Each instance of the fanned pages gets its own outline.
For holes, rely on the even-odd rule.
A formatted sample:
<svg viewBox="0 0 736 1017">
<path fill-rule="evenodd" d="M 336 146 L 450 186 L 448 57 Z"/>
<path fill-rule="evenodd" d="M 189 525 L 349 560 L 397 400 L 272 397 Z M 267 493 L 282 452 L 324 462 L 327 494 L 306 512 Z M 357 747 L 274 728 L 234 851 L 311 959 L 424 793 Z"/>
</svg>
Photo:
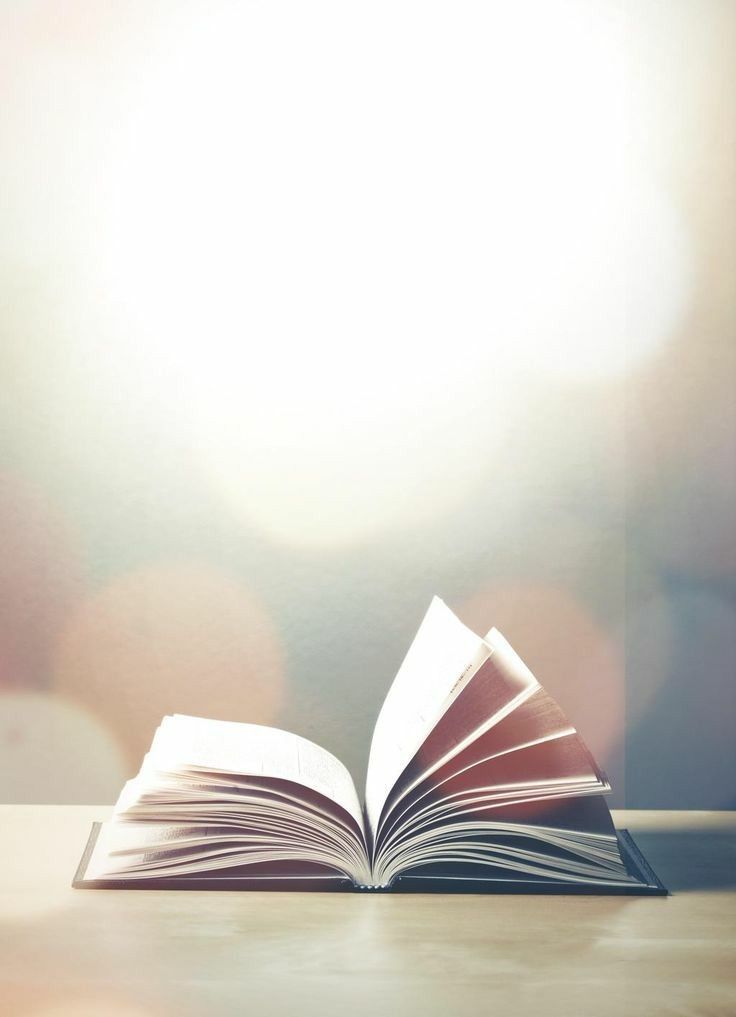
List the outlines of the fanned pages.
<svg viewBox="0 0 736 1017">
<path fill-rule="evenodd" d="M 347 770 L 333 755 L 307 740 L 274 728 L 174 715 L 163 719 L 137 777 L 124 786 L 110 822 L 95 826 L 73 885 L 80 887 L 338 889 L 376 889 L 444 891 L 666 893 L 627 834 L 616 831 L 603 796 L 611 789 L 576 730 L 500 633 L 493 629 L 482 639 L 465 627 L 439 598 L 434 598 L 388 693 L 373 734 L 363 807 Z"/>
</svg>

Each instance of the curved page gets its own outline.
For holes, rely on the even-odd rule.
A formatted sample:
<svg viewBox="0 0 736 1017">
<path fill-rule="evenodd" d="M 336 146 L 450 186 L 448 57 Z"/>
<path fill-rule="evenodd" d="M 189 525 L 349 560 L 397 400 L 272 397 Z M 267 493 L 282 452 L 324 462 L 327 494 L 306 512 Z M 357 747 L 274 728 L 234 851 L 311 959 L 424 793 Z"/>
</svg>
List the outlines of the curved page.
<svg viewBox="0 0 736 1017">
<path fill-rule="evenodd" d="M 526 704 L 538 695 L 546 696 L 533 675 L 497 630 L 493 630 L 484 638 L 493 653 L 474 673 L 424 740 L 415 755 L 395 782 L 384 804 L 383 814 L 375 831 L 376 841 L 380 841 L 381 829 L 393 807 L 415 787 L 457 756 L 470 752 L 480 739 L 492 744 L 499 728 L 513 731 L 509 747 L 517 746 L 532 737 L 538 738 L 570 726 L 557 707 L 554 718 L 536 716 L 530 730 L 515 719 L 527 716 Z M 499 740 L 499 752 L 503 747 L 503 735 Z"/>
<path fill-rule="evenodd" d="M 138 778 L 132 784 L 147 785 L 146 776 L 149 772 L 199 769 L 285 780 L 302 785 L 336 802 L 363 828 L 362 811 L 351 776 L 343 764 L 323 748 L 301 737 L 275 728 L 179 715 L 165 717 L 157 731 Z M 128 803 L 122 797 L 115 810 L 124 810 Z M 135 790 L 129 786 L 128 795 Z"/>
<path fill-rule="evenodd" d="M 366 784 L 366 812 L 371 830 L 376 832 L 383 807 L 397 780 L 444 713 L 492 652 L 483 639 L 467 628 L 439 598 L 434 597 L 384 702 L 373 733 Z"/>
</svg>

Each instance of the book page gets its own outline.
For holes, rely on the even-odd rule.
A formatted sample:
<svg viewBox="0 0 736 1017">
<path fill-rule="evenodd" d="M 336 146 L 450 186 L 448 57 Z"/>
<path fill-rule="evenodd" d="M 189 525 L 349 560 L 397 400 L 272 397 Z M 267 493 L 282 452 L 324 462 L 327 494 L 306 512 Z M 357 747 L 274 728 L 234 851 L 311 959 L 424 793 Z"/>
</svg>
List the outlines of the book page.
<svg viewBox="0 0 736 1017">
<path fill-rule="evenodd" d="M 518 736 L 506 734 L 507 739 L 520 745 L 525 736 L 513 718 L 526 716 L 523 711 L 524 705 L 537 693 L 545 695 L 535 678 L 499 633 L 493 630 L 484 639 L 492 653 L 478 669 L 459 694 L 454 696 L 450 705 L 430 732 L 389 793 L 380 825 L 384 824 L 392 809 L 415 788 L 456 756 L 470 753 L 498 729 L 518 731 Z M 556 722 L 558 727 L 569 727 L 569 723 L 556 705 L 552 705 L 556 711 L 554 721 L 539 715 L 539 727 L 546 730 Z M 380 841 L 380 828 L 372 832 Z"/>
<path fill-rule="evenodd" d="M 350 814 L 362 830 L 362 811 L 351 776 L 342 763 L 325 749 L 299 736 L 271 727 L 177 715 L 165 717 L 157 731 L 150 750 L 144 760 L 139 780 L 149 771 L 175 771 L 194 767 L 228 773 L 287 780 L 305 786 L 334 801 Z"/>
<path fill-rule="evenodd" d="M 439 598 L 435 596 L 386 697 L 375 727 L 371 746 L 366 785 L 366 810 L 371 830 L 376 831 L 382 809 L 395 783 L 442 715 L 492 652 L 484 640 L 467 628 Z"/>
<path fill-rule="evenodd" d="M 257 877 L 268 873 L 272 878 L 305 877 L 315 873 L 353 876 L 353 859 L 346 855 L 339 844 L 287 834 L 278 830 L 241 828 L 214 818 L 211 824 L 196 823 L 128 822 L 124 820 L 102 824 L 84 875 L 85 880 L 105 879 L 126 880 L 156 879 L 167 880 L 174 876 L 208 875 Z"/>
</svg>

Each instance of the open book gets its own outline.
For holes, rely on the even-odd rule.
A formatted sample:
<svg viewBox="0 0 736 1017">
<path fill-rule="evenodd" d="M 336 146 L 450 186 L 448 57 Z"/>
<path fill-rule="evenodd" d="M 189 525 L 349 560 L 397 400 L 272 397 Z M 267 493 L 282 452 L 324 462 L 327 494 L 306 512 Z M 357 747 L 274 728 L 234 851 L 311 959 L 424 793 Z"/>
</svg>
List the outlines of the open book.
<svg viewBox="0 0 736 1017">
<path fill-rule="evenodd" d="M 493 629 L 482 639 L 462 624 L 440 599 L 434 598 L 382 706 L 373 735 L 363 805 L 346 768 L 331 753 L 300 737 L 274 728 L 176 715 L 164 717 L 137 777 L 125 784 L 110 822 L 95 824 L 73 885 L 97 888 L 167 888 L 667 893 L 625 831 L 616 831 L 603 795 L 611 789 L 573 726 L 499 632 Z"/>
</svg>

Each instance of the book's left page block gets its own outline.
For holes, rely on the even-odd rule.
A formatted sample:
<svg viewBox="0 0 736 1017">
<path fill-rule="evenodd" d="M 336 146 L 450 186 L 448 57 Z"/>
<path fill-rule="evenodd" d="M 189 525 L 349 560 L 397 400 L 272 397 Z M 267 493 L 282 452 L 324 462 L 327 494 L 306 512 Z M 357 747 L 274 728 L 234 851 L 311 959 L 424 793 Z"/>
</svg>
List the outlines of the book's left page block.
<svg viewBox="0 0 736 1017">
<path fill-rule="evenodd" d="M 154 773 L 198 769 L 290 781 L 304 786 L 328 798 L 343 808 L 362 829 L 362 811 L 353 781 L 345 766 L 328 751 L 300 736 L 271 727 L 192 717 L 184 715 L 166 716 L 158 729 L 138 777 L 128 785 L 118 804 L 118 808 L 123 808 Z"/>
</svg>

